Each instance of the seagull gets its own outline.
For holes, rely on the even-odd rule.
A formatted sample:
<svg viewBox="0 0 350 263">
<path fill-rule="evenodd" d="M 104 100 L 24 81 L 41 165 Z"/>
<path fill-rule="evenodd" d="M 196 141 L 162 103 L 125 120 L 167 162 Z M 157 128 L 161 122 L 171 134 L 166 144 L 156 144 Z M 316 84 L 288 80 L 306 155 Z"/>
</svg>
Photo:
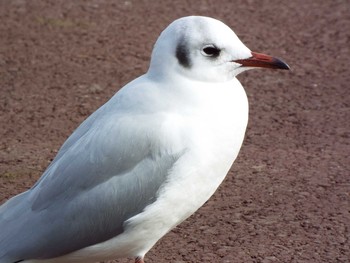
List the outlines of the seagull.
<svg viewBox="0 0 350 263">
<path fill-rule="evenodd" d="M 238 154 L 243 141 L 248 120 L 248 101 L 244 89 L 236 77 L 241 72 L 254 68 L 289 69 L 288 65 L 280 59 L 249 50 L 229 27 L 220 21 L 208 17 L 190 16 L 175 20 L 160 35 L 154 46 L 148 71 L 126 85 L 81 124 L 64 143 L 49 166 L 32 188 L 10 199 L 0 207 L 0 263 L 40 263 L 95 262 L 120 258 L 134 258 L 136 263 L 143 263 L 145 254 L 153 247 L 158 240 L 191 215 L 211 197 L 225 177 Z"/>
</svg>

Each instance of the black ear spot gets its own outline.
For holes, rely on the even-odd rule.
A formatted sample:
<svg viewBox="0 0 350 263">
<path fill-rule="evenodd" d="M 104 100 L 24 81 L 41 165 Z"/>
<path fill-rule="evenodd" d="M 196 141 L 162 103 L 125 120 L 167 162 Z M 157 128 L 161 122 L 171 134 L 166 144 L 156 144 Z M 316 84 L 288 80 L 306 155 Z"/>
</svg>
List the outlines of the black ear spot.
<svg viewBox="0 0 350 263">
<path fill-rule="evenodd" d="M 202 54 L 205 56 L 212 57 L 218 57 L 220 54 L 221 50 L 213 45 L 208 45 L 204 46 L 202 50 Z"/>
<path fill-rule="evenodd" d="M 184 42 L 180 42 L 177 47 L 176 50 L 176 57 L 181 65 L 186 68 L 190 68 L 191 64 L 189 56 L 189 52 Z"/>
</svg>

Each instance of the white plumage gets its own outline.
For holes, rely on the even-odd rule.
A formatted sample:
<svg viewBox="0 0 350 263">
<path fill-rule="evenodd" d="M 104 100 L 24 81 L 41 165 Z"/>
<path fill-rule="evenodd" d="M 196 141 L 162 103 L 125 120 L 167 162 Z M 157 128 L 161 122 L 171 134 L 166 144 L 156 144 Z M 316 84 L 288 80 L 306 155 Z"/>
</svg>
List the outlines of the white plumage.
<svg viewBox="0 0 350 263">
<path fill-rule="evenodd" d="M 144 256 L 161 237 L 192 214 L 209 199 L 223 180 L 236 157 L 242 144 L 248 119 L 248 103 L 244 89 L 235 77 L 239 73 L 252 67 L 289 68 L 282 61 L 268 56 L 251 52 L 226 25 L 212 18 L 200 17 L 185 17 L 175 21 L 161 34 L 154 48 L 148 72 L 125 86 L 110 100 L 93 114 L 68 138 L 51 164 L 33 188 L 10 200 L 0 207 L 0 263 L 27 262 L 93 262 L 124 257 L 137 257 L 137 262 L 143 262 Z"/>
</svg>

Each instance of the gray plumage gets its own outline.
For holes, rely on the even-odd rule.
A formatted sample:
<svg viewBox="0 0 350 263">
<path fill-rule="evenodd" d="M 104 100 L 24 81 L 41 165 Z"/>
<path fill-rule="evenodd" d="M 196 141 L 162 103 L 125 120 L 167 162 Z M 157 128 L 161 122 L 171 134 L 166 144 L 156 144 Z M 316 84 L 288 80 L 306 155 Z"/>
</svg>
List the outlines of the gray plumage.
<svg viewBox="0 0 350 263">
<path fill-rule="evenodd" d="M 40 259 L 57 257 L 85 247 L 105 241 L 123 232 L 123 224 L 131 217 L 143 211 L 146 206 L 154 202 L 157 197 L 157 192 L 166 179 L 168 172 L 182 153 L 175 154 L 158 151 L 156 138 L 152 134 L 158 129 L 162 119 L 161 115 L 152 127 L 142 121 L 144 114 L 158 114 L 147 112 L 147 105 L 142 108 L 142 103 L 138 102 L 138 110 L 134 110 L 132 102 L 122 94 L 113 98 L 109 105 L 114 104 L 114 108 L 105 105 L 88 118 L 67 140 L 41 178 L 31 189 L 11 199 L 0 207 L 0 263 L 9 263 L 32 258 Z M 128 111 L 122 111 L 118 108 L 128 102 Z M 141 135 L 134 127 L 138 127 L 144 131 Z M 145 98 L 144 103 L 152 103 Z"/>
</svg>

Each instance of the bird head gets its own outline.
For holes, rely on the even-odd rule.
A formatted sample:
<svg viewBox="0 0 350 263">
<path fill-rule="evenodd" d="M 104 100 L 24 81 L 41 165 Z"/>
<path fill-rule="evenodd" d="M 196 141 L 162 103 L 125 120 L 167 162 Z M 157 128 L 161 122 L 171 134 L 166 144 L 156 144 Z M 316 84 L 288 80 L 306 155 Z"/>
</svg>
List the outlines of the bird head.
<svg viewBox="0 0 350 263">
<path fill-rule="evenodd" d="M 167 27 L 160 35 L 153 49 L 150 67 L 149 74 L 158 77 L 168 76 L 169 74 L 176 73 L 194 80 L 210 82 L 222 82 L 231 80 L 243 71 L 254 68 L 289 69 L 288 65 L 280 59 L 260 53 L 253 52 L 243 44 L 234 32 L 225 24 L 213 18 L 197 16 L 190 16 L 177 19 Z"/>
</svg>

